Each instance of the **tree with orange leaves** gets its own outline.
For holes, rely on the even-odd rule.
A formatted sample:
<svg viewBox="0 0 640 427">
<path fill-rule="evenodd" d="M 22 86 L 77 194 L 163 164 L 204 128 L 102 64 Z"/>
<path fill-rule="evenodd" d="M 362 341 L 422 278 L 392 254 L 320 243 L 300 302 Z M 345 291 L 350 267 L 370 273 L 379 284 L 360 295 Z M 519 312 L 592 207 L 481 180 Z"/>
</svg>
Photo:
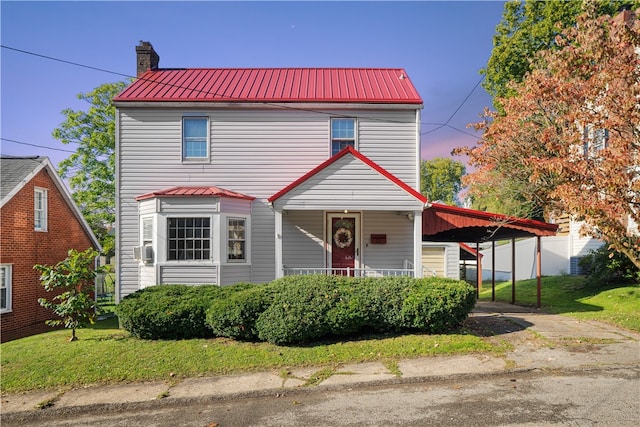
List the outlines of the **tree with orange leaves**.
<svg viewBox="0 0 640 427">
<path fill-rule="evenodd" d="M 476 171 L 464 177 L 464 184 L 469 186 L 471 195 L 485 200 L 509 195 L 511 200 L 519 200 L 522 210 L 505 213 L 533 217 L 563 213 L 568 213 L 585 222 L 584 232 L 607 241 L 613 249 L 625 255 L 640 269 L 640 238 L 628 225 L 630 219 L 640 225 L 640 23 L 636 13 L 627 9 L 614 18 L 586 13 L 578 18 L 576 25 L 561 32 L 555 41 L 557 48 L 539 52 L 532 61 L 532 69 L 519 84 L 513 86 L 514 96 L 499 99 L 499 104 L 504 107 L 503 115 L 486 110 L 476 128 L 485 132 L 476 146 L 456 148 L 456 154 L 465 154 Z"/>
</svg>

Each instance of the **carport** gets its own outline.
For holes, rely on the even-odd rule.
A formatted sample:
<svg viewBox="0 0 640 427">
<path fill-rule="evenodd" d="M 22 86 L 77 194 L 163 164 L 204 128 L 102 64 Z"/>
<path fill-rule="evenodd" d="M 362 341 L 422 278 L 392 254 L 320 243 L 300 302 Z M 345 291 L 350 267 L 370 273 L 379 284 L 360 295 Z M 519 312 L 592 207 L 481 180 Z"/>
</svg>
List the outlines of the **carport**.
<svg viewBox="0 0 640 427">
<path fill-rule="evenodd" d="M 492 301 L 495 300 L 495 241 L 511 240 L 512 252 L 512 304 L 515 303 L 516 295 L 515 283 L 516 255 L 516 239 L 533 237 L 537 237 L 536 254 L 537 301 L 537 308 L 541 307 L 541 236 L 555 236 L 558 225 L 534 220 L 519 218 L 493 213 L 463 208 L 436 203 L 429 203 L 422 213 L 422 240 L 432 242 L 445 242 L 476 243 L 476 253 L 480 254 L 480 243 L 492 242 Z M 477 284 L 476 291 L 479 296 L 482 280 L 482 256 L 477 256 Z"/>
</svg>

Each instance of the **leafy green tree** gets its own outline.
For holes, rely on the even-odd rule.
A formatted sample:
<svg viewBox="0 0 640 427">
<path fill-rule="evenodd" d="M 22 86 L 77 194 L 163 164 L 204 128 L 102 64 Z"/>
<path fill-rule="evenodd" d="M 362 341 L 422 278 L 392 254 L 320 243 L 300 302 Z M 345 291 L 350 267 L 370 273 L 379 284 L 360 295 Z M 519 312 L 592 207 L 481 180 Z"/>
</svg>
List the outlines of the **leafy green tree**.
<svg viewBox="0 0 640 427">
<path fill-rule="evenodd" d="M 551 0 L 547 1 L 527 0 L 525 1 L 509 1 L 505 3 L 502 19 L 497 28 L 493 40 L 494 46 L 486 67 L 480 72 L 485 75 L 483 86 L 494 99 L 512 96 L 516 93 L 514 87 L 510 87 L 510 83 L 520 83 L 531 68 L 530 60 L 534 57 L 536 52 L 556 47 L 555 38 L 562 30 L 575 24 L 577 16 L 588 10 L 596 16 L 605 15 L 614 15 L 624 5 L 630 5 L 634 9 L 640 6 L 640 0 L 593 0 L 589 1 L 577 0 Z M 500 105 L 496 102 L 496 108 L 501 111 Z"/>
<path fill-rule="evenodd" d="M 462 187 L 461 180 L 466 171 L 463 163 L 447 158 L 440 157 L 421 162 L 421 191 L 430 201 L 439 201 L 445 204 L 453 205 L 457 205 L 457 194 L 461 191 Z"/>
<path fill-rule="evenodd" d="M 38 301 L 40 305 L 53 311 L 60 319 L 48 320 L 46 323 L 52 326 L 57 326 L 62 324 L 68 329 L 72 330 L 70 341 L 77 341 L 76 329 L 85 326 L 89 323 L 94 323 L 96 314 L 96 302 L 92 295 L 96 274 L 104 271 L 101 267 L 94 268 L 94 259 L 100 254 L 91 248 L 82 252 L 72 249 L 68 253 L 68 257 L 54 266 L 38 265 L 33 267 L 41 273 L 41 282 L 47 292 L 61 292 L 49 300 L 41 297 Z"/>
<path fill-rule="evenodd" d="M 79 207 L 101 244 L 105 253 L 111 255 L 114 251 L 114 237 L 109 231 L 115 220 L 115 108 L 111 103 L 112 98 L 124 89 L 128 83 L 119 82 L 104 84 L 87 93 L 81 93 L 77 97 L 90 105 L 87 111 L 67 109 L 61 111 L 66 120 L 53 131 L 53 137 L 65 144 L 77 144 L 77 151 L 59 164 L 59 173 L 64 178 L 68 178 L 74 200 Z"/>
</svg>

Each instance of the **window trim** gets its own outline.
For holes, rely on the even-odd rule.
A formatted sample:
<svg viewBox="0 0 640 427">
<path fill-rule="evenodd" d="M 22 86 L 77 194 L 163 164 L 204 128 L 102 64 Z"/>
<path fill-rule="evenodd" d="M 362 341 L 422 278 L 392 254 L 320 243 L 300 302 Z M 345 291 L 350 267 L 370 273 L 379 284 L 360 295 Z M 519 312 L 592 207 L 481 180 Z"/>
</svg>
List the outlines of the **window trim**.
<svg viewBox="0 0 640 427">
<path fill-rule="evenodd" d="M 354 141 L 352 146 L 356 151 L 358 148 L 358 123 L 357 118 L 353 117 L 333 117 L 330 119 L 329 132 L 329 154 L 331 158 L 343 149 L 338 150 L 335 154 L 333 151 L 334 142 L 347 142 Z M 334 123 L 341 120 L 349 120 L 353 122 L 353 138 L 333 138 Z"/>
<path fill-rule="evenodd" d="M 0 264 L 0 269 L 5 269 L 4 278 L 4 284 L 0 282 L 0 288 L 6 289 L 6 307 L 0 307 L 0 313 L 7 313 L 12 312 L 12 264 Z"/>
<path fill-rule="evenodd" d="M 205 115 L 190 115 L 186 116 L 183 116 L 181 120 L 181 157 L 183 162 L 195 163 L 200 162 L 205 162 L 209 161 L 210 157 L 210 118 Z M 206 138 L 205 142 L 206 152 L 205 156 L 201 157 L 188 157 L 186 152 L 185 127 L 185 120 L 205 120 L 206 124 Z"/>
<path fill-rule="evenodd" d="M 34 187 L 34 231 L 44 232 L 48 232 L 48 189 L 39 187 Z M 38 211 L 42 213 L 41 223 L 39 227 L 36 222 L 37 215 Z M 38 200 L 38 195 L 41 195 L 42 207 L 40 210 L 37 205 Z"/>
<path fill-rule="evenodd" d="M 209 215 L 174 215 L 166 216 L 166 227 L 165 258 L 165 262 L 172 263 L 210 263 L 214 261 L 215 252 L 214 251 L 215 248 L 214 243 L 215 226 L 214 219 Z M 171 250 L 170 246 L 171 242 L 170 229 L 170 221 L 173 219 L 205 219 L 209 220 L 209 235 L 208 239 L 209 243 L 209 258 L 193 259 L 170 259 Z M 200 238 L 201 242 L 208 238 Z"/>
</svg>

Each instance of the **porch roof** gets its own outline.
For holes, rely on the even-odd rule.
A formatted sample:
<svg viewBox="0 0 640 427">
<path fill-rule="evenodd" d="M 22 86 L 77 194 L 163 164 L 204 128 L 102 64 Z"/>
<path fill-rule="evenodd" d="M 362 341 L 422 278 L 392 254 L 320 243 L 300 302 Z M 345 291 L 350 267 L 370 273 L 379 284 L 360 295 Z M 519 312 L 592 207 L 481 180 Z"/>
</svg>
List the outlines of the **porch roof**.
<svg viewBox="0 0 640 427">
<path fill-rule="evenodd" d="M 556 234 L 559 225 L 539 221 L 514 217 L 435 203 L 433 203 L 423 211 L 422 219 L 423 241 L 461 242 L 482 242 L 534 236 L 552 236 Z"/>
<path fill-rule="evenodd" d="M 306 200 L 298 202 L 306 206 L 313 204 L 324 203 L 329 205 L 344 203 L 376 204 L 382 208 L 387 208 L 396 202 L 392 200 L 385 200 L 385 194 L 393 194 L 402 209 L 406 209 L 410 204 L 412 208 L 420 209 L 427 201 L 426 197 L 379 165 L 351 147 L 347 147 L 291 183 L 267 199 L 271 203 L 278 201 L 290 202 L 297 198 Z M 350 165 L 347 157 L 351 157 L 353 161 Z M 321 197 L 325 197 L 325 201 L 317 201 Z M 359 207 L 351 205 L 350 209 Z M 361 175 L 355 176 L 356 172 Z"/>
<path fill-rule="evenodd" d="M 138 201 L 158 197 L 192 197 L 196 196 L 207 197 L 225 197 L 249 200 L 254 200 L 255 197 L 250 196 L 228 190 L 214 186 L 177 186 L 141 195 L 134 200 Z"/>
</svg>

